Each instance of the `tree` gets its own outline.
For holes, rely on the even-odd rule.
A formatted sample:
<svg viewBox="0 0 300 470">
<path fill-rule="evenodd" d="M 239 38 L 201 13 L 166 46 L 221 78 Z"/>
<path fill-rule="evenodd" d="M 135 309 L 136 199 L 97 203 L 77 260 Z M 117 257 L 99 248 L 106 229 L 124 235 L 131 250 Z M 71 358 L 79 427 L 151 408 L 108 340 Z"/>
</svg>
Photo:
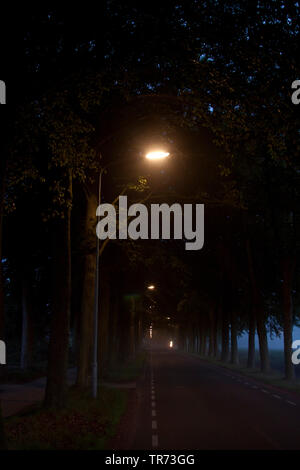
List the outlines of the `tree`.
<svg viewBox="0 0 300 470">
<path fill-rule="evenodd" d="M 0 407 L 0 450 L 2 450 L 6 449 L 6 444 L 4 430 L 4 426 L 2 416 L 1 409 L 1 405 Z"/>
</svg>

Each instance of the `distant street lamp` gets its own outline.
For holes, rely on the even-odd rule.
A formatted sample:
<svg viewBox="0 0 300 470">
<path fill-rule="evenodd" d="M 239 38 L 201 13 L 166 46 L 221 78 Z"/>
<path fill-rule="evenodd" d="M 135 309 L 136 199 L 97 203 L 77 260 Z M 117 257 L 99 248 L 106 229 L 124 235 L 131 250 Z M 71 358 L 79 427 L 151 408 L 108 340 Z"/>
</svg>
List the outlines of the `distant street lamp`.
<svg viewBox="0 0 300 470">
<path fill-rule="evenodd" d="M 150 285 L 146 288 L 148 288 L 148 290 L 154 290 L 155 288 L 155 286 L 154 285 Z"/>
<path fill-rule="evenodd" d="M 96 256 L 95 279 L 94 304 L 94 329 L 93 352 L 92 375 L 92 394 L 93 398 L 97 398 L 98 386 L 98 326 L 99 304 L 99 295 L 100 267 L 100 256 L 99 252 L 100 248 L 100 241 L 97 235 L 96 237 Z M 107 165 L 101 168 L 99 173 L 98 188 L 98 207 L 101 203 L 102 177 L 103 174 L 109 166 L 117 164 L 120 162 L 126 160 L 123 158 L 114 161 Z M 145 157 L 150 160 L 160 160 L 164 159 L 169 156 L 169 153 L 162 150 L 158 150 L 146 154 Z M 151 291 L 156 287 L 152 285 L 148 287 Z M 101 153 L 100 156 L 101 159 Z"/>
</svg>

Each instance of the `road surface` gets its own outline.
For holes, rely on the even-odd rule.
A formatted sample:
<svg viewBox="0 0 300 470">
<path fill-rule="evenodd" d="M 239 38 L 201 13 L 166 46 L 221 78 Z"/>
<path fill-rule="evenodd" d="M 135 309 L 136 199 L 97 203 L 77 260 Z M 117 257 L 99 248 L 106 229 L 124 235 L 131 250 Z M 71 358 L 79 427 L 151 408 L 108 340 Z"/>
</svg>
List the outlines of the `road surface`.
<svg viewBox="0 0 300 470">
<path fill-rule="evenodd" d="M 138 387 L 138 409 L 133 423 L 132 439 L 130 449 L 184 450 L 221 449 L 300 449 L 299 422 L 300 424 L 300 397 L 293 393 L 277 389 L 241 375 L 228 369 L 203 361 L 196 357 L 170 350 L 151 352 L 142 378 Z"/>
</svg>

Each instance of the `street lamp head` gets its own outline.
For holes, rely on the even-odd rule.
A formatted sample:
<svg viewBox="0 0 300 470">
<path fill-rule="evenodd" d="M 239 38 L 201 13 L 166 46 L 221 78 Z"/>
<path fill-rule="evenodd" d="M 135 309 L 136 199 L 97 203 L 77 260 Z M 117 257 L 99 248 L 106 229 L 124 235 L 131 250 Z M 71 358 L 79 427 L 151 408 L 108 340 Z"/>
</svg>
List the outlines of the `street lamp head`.
<svg viewBox="0 0 300 470">
<path fill-rule="evenodd" d="M 155 288 L 155 286 L 153 285 L 149 285 L 148 288 L 150 290 L 154 290 Z"/>
<path fill-rule="evenodd" d="M 146 158 L 150 160 L 161 160 L 166 158 L 170 155 L 169 152 L 161 151 L 163 150 L 156 150 L 158 151 L 153 151 L 146 154 Z"/>
</svg>

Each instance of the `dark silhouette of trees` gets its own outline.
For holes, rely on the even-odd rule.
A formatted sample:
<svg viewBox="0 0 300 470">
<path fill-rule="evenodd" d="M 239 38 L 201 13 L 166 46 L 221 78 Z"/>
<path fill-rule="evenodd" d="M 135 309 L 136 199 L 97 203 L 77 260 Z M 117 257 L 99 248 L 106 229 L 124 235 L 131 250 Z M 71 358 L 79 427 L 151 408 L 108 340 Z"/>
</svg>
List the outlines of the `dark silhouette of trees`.
<svg viewBox="0 0 300 470">
<path fill-rule="evenodd" d="M 30 295 L 29 279 L 41 286 L 34 273 L 40 272 L 48 288 L 41 290 L 38 302 L 40 317 L 34 321 L 34 335 L 49 343 L 48 374 L 45 404 L 52 407 L 64 407 L 66 397 L 66 373 L 72 355 L 77 369 L 77 387 L 89 387 L 92 345 L 96 239 L 95 234 L 98 174 L 103 165 L 125 158 L 128 162 L 112 168 L 106 175 L 103 191 L 105 201 L 114 201 L 125 188 L 132 201 L 161 202 L 204 203 L 206 208 L 205 248 L 198 253 L 185 253 L 182 242 L 158 243 L 155 250 L 135 242 L 101 244 L 101 274 L 99 314 L 99 358 L 101 378 L 118 361 L 133 358 L 152 319 L 158 325 L 176 329 L 181 349 L 238 364 L 238 335 L 246 331 L 249 335 L 248 367 L 253 369 L 255 356 L 254 339 L 258 333 L 261 371 L 269 373 L 268 333 L 272 328 L 284 332 L 285 377 L 293 380 L 294 372 L 291 357 L 292 328 L 299 315 L 299 301 L 294 292 L 299 279 L 299 119 L 290 98 L 291 84 L 295 78 L 299 53 L 299 7 L 297 2 L 176 2 L 165 1 L 160 5 L 108 1 L 101 3 L 100 13 L 74 8 L 38 6 L 34 13 L 27 8 L 14 21 L 14 28 L 7 39 L 10 49 L 2 61 L 11 91 L 11 113 L 1 147 L 0 226 L 0 258 L 6 258 L 12 272 L 23 273 L 23 288 L 19 289 L 18 305 L 23 298 L 23 326 L 17 334 L 23 338 L 22 367 L 26 367 L 31 348 L 28 339 Z M 138 157 L 153 140 L 169 146 L 174 158 L 163 174 L 143 168 Z M 18 218 L 24 210 L 24 200 L 30 202 L 32 226 L 27 228 L 25 256 L 15 256 L 14 247 L 17 240 Z M 145 288 L 148 274 L 156 276 L 161 287 L 153 313 L 147 310 Z M 4 337 L 4 294 L 0 262 L 0 337 Z M 30 242 L 32 232 L 41 233 L 40 239 Z M 17 65 L 12 68 L 10 54 Z M 17 275 L 11 282 L 17 284 Z"/>
</svg>

